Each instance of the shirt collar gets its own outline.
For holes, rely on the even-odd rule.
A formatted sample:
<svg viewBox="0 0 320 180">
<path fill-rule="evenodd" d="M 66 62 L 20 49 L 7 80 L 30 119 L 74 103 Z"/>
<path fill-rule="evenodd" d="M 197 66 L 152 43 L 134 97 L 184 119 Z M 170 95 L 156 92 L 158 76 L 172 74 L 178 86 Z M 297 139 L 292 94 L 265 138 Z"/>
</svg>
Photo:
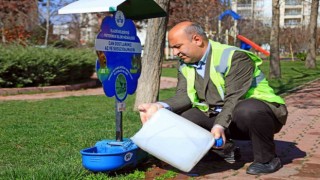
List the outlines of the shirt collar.
<svg viewBox="0 0 320 180">
<path fill-rule="evenodd" d="M 212 44 L 208 43 L 208 46 L 205 53 L 198 63 L 194 64 L 191 64 L 189 65 L 199 69 L 200 68 L 207 63 L 206 62 L 206 61 L 208 57 L 210 51 L 211 45 Z"/>
</svg>

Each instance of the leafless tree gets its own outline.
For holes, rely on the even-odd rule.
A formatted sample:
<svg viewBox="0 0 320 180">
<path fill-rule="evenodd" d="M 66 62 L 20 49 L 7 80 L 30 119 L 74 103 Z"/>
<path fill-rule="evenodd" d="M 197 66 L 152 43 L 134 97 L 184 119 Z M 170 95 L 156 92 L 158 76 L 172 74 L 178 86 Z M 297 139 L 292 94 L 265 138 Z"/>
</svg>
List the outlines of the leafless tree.
<svg viewBox="0 0 320 180">
<path fill-rule="evenodd" d="M 50 21 L 50 0 L 47 0 L 46 7 L 47 11 L 46 20 L 46 33 L 45 38 L 45 42 L 44 44 L 46 48 L 48 44 L 49 33 Z"/>
<path fill-rule="evenodd" d="M 229 7 L 219 1 L 215 0 L 196 0 L 198 1 L 190 0 L 171 0 L 170 4 L 168 28 L 172 28 L 171 27 L 179 22 L 187 20 L 190 21 L 196 22 L 206 29 L 204 30 L 208 33 L 213 32 L 211 33 L 217 32 L 218 24 L 219 17 L 222 12 L 229 8 Z M 226 19 L 225 23 L 230 23 Z"/>
<path fill-rule="evenodd" d="M 272 0 L 272 26 L 270 38 L 270 61 L 269 78 L 281 78 L 280 60 L 279 47 L 279 32 L 280 28 L 279 24 L 280 14 L 280 0 Z"/>
<path fill-rule="evenodd" d="M 307 45 L 308 33 L 305 33 L 306 29 L 305 27 L 285 27 L 287 28 L 282 28 L 280 31 L 279 38 L 280 48 L 282 48 L 286 51 L 284 52 L 290 52 L 290 57 L 291 55 L 292 60 L 294 60 L 294 56 L 297 52 L 304 51 Z"/>
<path fill-rule="evenodd" d="M 316 68 L 316 59 L 317 41 L 317 20 L 318 14 L 319 0 L 312 0 L 311 9 L 311 14 L 309 26 L 310 35 L 308 43 L 308 51 L 306 60 L 305 64 L 306 68 L 312 69 L 310 68 Z"/>
<path fill-rule="evenodd" d="M 40 23 L 42 28 L 45 32 L 44 40 L 43 42 L 45 46 L 47 46 L 49 42 L 53 40 L 55 38 L 52 34 L 52 28 L 54 24 L 58 24 L 69 23 L 72 28 L 76 25 L 74 24 L 79 24 L 79 14 L 65 15 L 60 15 L 58 14 L 58 10 L 66 5 L 75 1 L 77 0 L 54 0 L 56 1 L 48 0 L 38 0 L 38 7 Z"/>
<path fill-rule="evenodd" d="M 22 0 L 20 1 L 0 1 L 0 31 L 2 43 L 13 41 L 17 41 L 23 44 L 25 40 L 29 34 L 34 28 L 38 24 L 37 3 L 35 0 Z"/>
</svg>

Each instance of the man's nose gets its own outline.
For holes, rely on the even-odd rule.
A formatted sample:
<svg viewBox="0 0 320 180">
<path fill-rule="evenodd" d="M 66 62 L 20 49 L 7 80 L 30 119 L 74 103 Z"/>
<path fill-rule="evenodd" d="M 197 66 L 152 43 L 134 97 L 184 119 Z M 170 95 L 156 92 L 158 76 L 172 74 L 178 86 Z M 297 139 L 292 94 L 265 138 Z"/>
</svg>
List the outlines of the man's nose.
<svg viewBox="0 0 320 180">
<path fill-rule="evenodd" d="M 174 56 L 178 56 L 178 55 L 180 52 L 176 49 L 173 48 L 173 54 Z"/>
</svg>

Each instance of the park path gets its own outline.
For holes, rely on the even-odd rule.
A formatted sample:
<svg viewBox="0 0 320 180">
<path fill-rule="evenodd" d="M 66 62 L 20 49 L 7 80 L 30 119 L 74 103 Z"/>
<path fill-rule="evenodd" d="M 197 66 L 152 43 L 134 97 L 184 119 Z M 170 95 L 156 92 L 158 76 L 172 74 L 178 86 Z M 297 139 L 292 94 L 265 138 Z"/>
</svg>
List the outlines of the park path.
<svg viewBox="0 0 320 180">
<path fill-rule="evenodd" d="M 96 86 L 96 80 L 94 80 L 89 82 L 71 86 L 70 85 L 60 86 L 54 86 L 42 88 L 41 89 L 36 87 L 26 88 L 5 88 L 1 89 L 0 87 L 0 101 L 17 100 L 38 100 L 56 98 L 61 98 L 71 96 L 78 96 L 99 95 L 103 95 L 104 93 L 102 88 L 103 87 L 83 89 L 87 87 L 92 87 Z M 176 87 L 177 82 L 176 78 L 165 77 L 161 77 L 160 88 L 161 89 L 165 89 L 169 88 Z M 16 93 L 28 93 L 30 94 L 24 94 L 10 95 Z M 9 95 L 2 95 L 1 97 L 1 91 L 2 93 L 3 94 L 9 94 Z M 41 93 L 33 94 L 36 92 L 43 92 Z M 54 92 L 54 91 L 58 91 L 59 92 Z"/>
</svg>

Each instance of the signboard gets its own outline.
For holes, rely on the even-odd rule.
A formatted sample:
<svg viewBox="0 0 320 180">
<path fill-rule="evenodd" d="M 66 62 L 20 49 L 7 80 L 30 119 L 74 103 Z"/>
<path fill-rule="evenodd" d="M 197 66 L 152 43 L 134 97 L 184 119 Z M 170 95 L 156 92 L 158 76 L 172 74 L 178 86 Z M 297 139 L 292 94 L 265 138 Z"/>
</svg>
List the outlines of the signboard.
<svg viewBox="0 0 320 180">
<path fill-rule="evenodd" d="M 136 90 L 141 71 L 141 53 L 142 49 L 140 40 L 137 35 L 135 26 L 132 20 L 128 19 L 125 19 L 124 15 L 121 11 L 117 11 L 113 17 L 105 17 L 101 25 L 101 29 L 96 39 L 95 46 L 96 52 L 98 56 L 98 60 L 96 62 L 96 67 L 97 75 L 102 84 L 105 95 L 111 97 L 115 96 L 120 103 L 125 100 L 128 94 L 133 94 Z"/>
</svg>

